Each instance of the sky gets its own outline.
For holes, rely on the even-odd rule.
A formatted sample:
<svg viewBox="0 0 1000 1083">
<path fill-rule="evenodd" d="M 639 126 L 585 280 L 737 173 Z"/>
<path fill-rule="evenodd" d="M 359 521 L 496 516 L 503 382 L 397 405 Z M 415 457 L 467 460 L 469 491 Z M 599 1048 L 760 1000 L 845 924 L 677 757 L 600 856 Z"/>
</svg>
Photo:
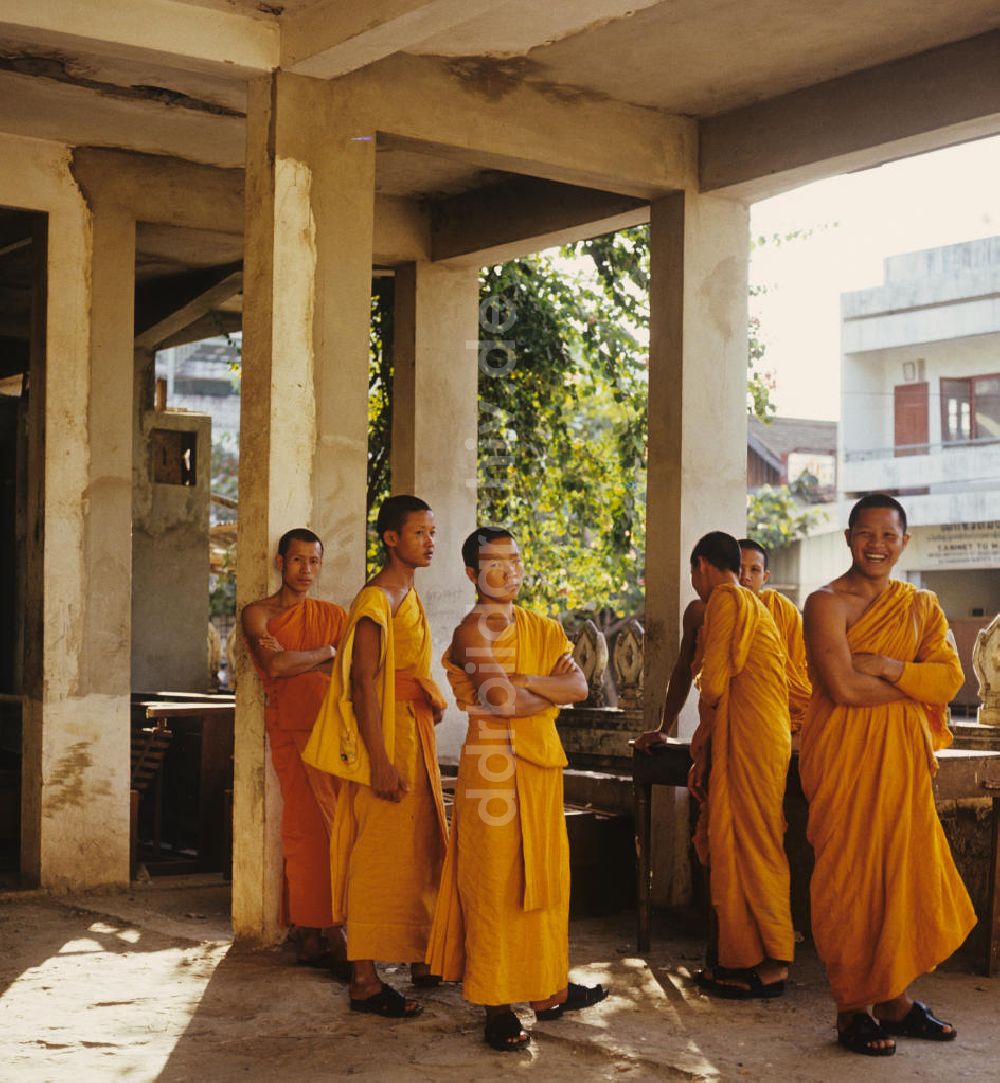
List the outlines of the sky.
<svg viewBox="0 0 1000 1083">
<path fill-rule="evenodd" d="M 759 316 L 766 352 L 761 368 L 774 374 L 775 386 L 772 396 L 779 416 L 838 420 L 840 415 L 840 293 L 882 284 L 883 258 L 892 255 L 1000 234 L 1000 136 L 896 162 L 871 170 L 817 182 L 754 205 L 751 210 L 752 237 L 785 237 L 797 230 L 812 231 L 802 238 L 754 246 L 749 279 L 766 291 L 751 300 L 751 311 Z"/>
</svg>

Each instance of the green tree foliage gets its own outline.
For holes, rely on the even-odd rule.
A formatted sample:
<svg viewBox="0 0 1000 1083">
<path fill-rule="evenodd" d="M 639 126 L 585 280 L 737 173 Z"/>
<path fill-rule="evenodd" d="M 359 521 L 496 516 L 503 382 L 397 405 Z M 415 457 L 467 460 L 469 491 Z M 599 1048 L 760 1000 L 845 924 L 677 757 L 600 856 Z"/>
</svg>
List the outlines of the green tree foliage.
<svg viewBox="0 0 1000 1083">
<path fill-rule="evenodd" d="M 521 598 L 550 612 L 611 606 L 623 613 L 642 608 L 644 584 L 649 252 L 648 227 L 637 227 L 483 270 L 480 287 L 479 522 L 508 525 L 522 543 L 529 573 Z M 372 513 L 389 489 L 388 457 L 391 362 L 391 295 L 383 289 L 374 297 L 370 386 L 369 502 Z M 765 420 L 771 412 L 769 377 L 758 368 L 764 351 L 754 322 L 748 345 L 748 410 Z M 370 537 L 369 559 L 375 561 L 378 545 Z"/>
<path fill-rule="evenodd" d="M 379 506 L 390 494 L 390 452 L 391 444 L 393 355 L 392 351 L 394 299 L 393 280 L 389 278 L 377 278 L 373 281 L 369 346 L 369 379 L 368 412 L 369 429 L 367 483 L 368 531 L 366 551 L 366 561 L 369 575 L 374 574 L 381 562 L 380 544 L 374 527 Z"/>
<path fill-rule="evenodd" d="M 771 550 L 778 550 L 805 536 L 809 528 L 817 518 L 817 513 L 800 505 L 795 498 L 800 492 L 797 481 L 791 488 L 786 485 L 775 486 L 765 485 L 747 496 L 747 534 Z"/>
<path fill-rule="evenodd" d="M 479 520 L 508 525 L 522 543 L 529 574 L 522 595 L 526 602 L 553 612 L 610 605 L 631 611 L 641 605 L 644 544 L 646 409 L 645 288 L 648 277 L 648 248 L 641 230 L 632 230 L 565 249 L 558 258 L 546 253 L 485 269 L 481 280 L 479 490 Z"/>
</svg>

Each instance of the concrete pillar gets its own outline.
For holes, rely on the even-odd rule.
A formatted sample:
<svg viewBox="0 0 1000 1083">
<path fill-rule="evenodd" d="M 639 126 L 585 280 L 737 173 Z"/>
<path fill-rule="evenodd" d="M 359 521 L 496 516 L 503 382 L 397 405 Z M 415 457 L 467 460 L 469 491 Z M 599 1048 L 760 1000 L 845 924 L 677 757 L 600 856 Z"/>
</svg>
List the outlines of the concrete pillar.
<svg viewBox="0 0 1000 1083">
<path fill-rule="evenodd" d="M 741 537 L 745 526 L 748 212 L 740 202 L 680 191 L 651 204 L 650 346 L 646 580 L 646 719 L 651 725 L 656 719 L 680 640 L 682 611 L 695 596 L 689 582 L 689 553 L 699 536 L 716 528 Z M 662 902 L 679 902 L 688 889 L 686 797 L 672 816 L 672 803 L 660 800 L 653 863 L 659 874 L 653 896 Z M 681 721 L 681 734 L 691 734 L 697 721 L 694 694 Z"/>
<path fill-rule="evenodd" d="M 433 566 L 417 575 L 417 585 L 432 627 L 435 675 L 447 695 L 448 685 L 439 660 L 457 624 L 473 601 L 473 589 L 463 573 L 460 545 L 476 525 L 478 305 L 478 266 L 420 262 L 399 268 L 395 284 L 393 419 L 391 450 L 391 492 L 412 493 L 427 501 L 434 510 L 437 533 Z M 441 758 L 456 761 L 465 730 L 465 715 L 451 707 L 438 729 L 438 747 Z"/>
<path fill-rule="evenodd" d="M 346 604 L 364 581 L 367 442 L 367 394 L 375 155 L 374 133 L 353 125 L 334 85 L 278 74 L 249 84 L 246 208 L 238 588 L 238 607 L 276 588 L 271 562 L 278 537 L 291 526 L 310 526 L 324 539 L 326 549 L 320 596 Z M 280 797 L 266 751 L 261 691 L 245 654 L 238 661 L 233 904 L 233 923 L 237 937 L 268 944 L 278 939 L 278 894 L 280 886 Z"/>
<path fill-rule="evenodd" d="M 42 536 L 43 585 L 40 591 L 42 651 L 27 666 L 22 775 L 22 871 L 26 880 L 48 888 L 87 888 L 128 883 L 130 756 L 130 647 L 133 297 L 135 257 L 135 223 L 125 209 L 94 200 L 88 213 L 81 202 L 54 206 L 48 223 L 48 287 L 44 373 L 44 445 L 29 448 L 34 460 L 28 469 L 44 471 L 44 489 L 29 482 L 29 529 Z"/>
</svg>

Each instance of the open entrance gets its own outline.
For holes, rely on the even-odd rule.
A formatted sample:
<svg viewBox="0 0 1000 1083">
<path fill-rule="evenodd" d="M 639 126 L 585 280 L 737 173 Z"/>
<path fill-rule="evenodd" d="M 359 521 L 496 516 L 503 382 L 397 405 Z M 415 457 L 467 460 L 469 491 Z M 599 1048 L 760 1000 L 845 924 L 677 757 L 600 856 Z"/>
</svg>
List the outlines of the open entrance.
<svg viewBox="0 0 1000 1083">
<path fill-rule="evenodd" d="M 42 577 L 33 573 L 41 554 L 37 494 L 41 493 L 46 245 L 47 215 L 0 207 L 0 613 L 4 614 L 0 624 L 0 881 L 16 881 L 20 871 L 22 748 L 22 699 L 38 681 L 31 667 L 38 656 Z"/>
<path fill-rule="evenodd" d="M 234 725 L 234 702 L 225 681 L 224 648 L 232 620 L 231 610 L 220 624 L 211 613 L 231 595 L 223 583 L 235 556 L 236 481 L 235 462 L 239 422 L 238 366 L 242 303 L 242 239 L 238 234 L 138 223 L 136 232 L 134 481 L 132 563 L 132 874 L 228 873 L 230 863 Z M 213 497 L 218 465 L 232 460 L 225 492 Z"/>
</svg>

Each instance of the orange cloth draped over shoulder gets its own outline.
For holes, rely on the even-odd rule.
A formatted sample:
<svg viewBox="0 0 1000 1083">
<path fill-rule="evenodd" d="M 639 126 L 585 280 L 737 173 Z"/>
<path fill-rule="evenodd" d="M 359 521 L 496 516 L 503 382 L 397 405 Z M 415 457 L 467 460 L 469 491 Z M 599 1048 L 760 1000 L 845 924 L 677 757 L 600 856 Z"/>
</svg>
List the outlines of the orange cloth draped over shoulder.
<svg viewBox="0 0 1000 1083">
<path fill-rule="evenodd" d="M 786 672 L 789 688 L 789 708 L 792 732 L 799 731 L 809 705 L 812 689 L 808 671 L 802 616 L 797 607 L 784 595 L 774 589 L 764 589 L 758 595 L 774 620 L 786 650 Z"/>
<path fill-rule="evenodd" d="M 567 986 L 568 967 L 569 852 L 563 801 L 563 769 L 567 762 L 555 724 L 559 708 L 554 706 L 532 717 L 471 719 L 460 759 L 451 832 L 427 958 L 431 970 L 450 981 L 463 980 L 463 996 L 472 1003 L 487 1005 L 544 1000 Z M 514 606 L 514 620 L 493 643 L 493 655 L 506 673 L 550 674 L 557 660 L 572 649 L 561 626 L 555 621 Z M 460 709 L 466 709 L 478 703 L 475 687 L 464 669 L 454 663 L 449 650 L 442 658 Z"/>
<path fill-rule="evenodd" d="M 349 959 L 421 962 L 425 956 L 447 837 L 436 748 L 432 707 L 443 708 L 446 703 L 430 673 L 432 650 L 430 629 L 418 594 L 411 589 L 393 616 L 388 596 L 379 586 L 367 585 L 354 600 L 328 692 L 302 759 L 345 780 L 333 829 L 329 859 L 334 915 L 346 924 Z M 350 680 L 355 631 L 360 620 L 374 621 L 382 633 L 377 688 L 386 753 L 410 789 L 398 803 L 377 799 L 370 786 L 370 763 L 352 706 Z"/>
<path fill-rule="evenodd" d="M 850 707 L 834 704 L 818 683 L 801 733 L 800 776 L 809 805 L 808 835 L 817 857 L 811 884 L 813 934 L 839 1010 L 889 1000 L 901 994 L 917 976 L 932 969 L 959 948 L 976 921 L 971 901 L 957 871 L 935 807 L 932 780 L 938 766 L 933 752 L 952 743 L 945 719 L 945 707 L 963 683 L 963 673 L 935 594 L 893 580 L 846 633 L 851 653 L 878 653 L 906 663 L 897 684 L 900 700 L 878 706 Z"/>
<path fill-rule="evenodd" d="M 702 862 L 710 866 L 710 891 L 719 926 L 719 964 L 730 968 L 753 967 L 765 958 L 791 962 L 795 948 L 789 898 L 790 876 L 783 841 L 784 831 L 783 800 L 791 754 L 791 740 L 784 647 L 777 629 L 764 604 L 749 589 L 724 583 L 713 590 L 707 604 L 694 665 L 697 686 L 706 702 L 717 704 L 711 739 L 707 803 L 703 804 L 694 841 Z"/>
<path fill-rule="evenodd" d="M 330 683 L 329 675 L 316 670 L 291 677 L 269 678 L 253 659 L 265 691 L 265 719 L 274 767 L 279 781 L 283 803 L 281 827 L 283 858 L 282 923 L 322 929 L 333 924 L 329 868 L 330 835 L 339 787 L 337 780 L 302 763 L 301 756 Z M 309 651 L 327 644 L 339 645 L 346 621 L 346 610 L 335 604 L 307 598 L 303 602 L 283 611 L 269 621 L 266 630 L 288 651 Z"/>
</svg>

